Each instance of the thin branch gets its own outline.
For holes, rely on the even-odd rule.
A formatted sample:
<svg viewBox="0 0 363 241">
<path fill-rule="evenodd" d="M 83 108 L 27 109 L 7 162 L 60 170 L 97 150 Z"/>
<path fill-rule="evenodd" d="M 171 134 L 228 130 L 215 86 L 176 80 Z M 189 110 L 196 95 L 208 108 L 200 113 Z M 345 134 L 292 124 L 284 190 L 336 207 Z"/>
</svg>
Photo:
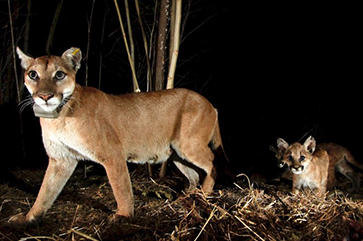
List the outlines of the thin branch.
<svg viewBox="0 0 363 241">
<path fill-rule="evenodd" d="M 10 4 L 10 0 L 8 0 L 8 9 L 10 25 L 11 32 L 12 48 L 13 61 L 14 71 L 14 75 L 16 84 L 17 96 L 17 100 L 19 104 L 21 101 L 20 89 L 19 84 L 17 72 L 16 58 L 15 51 L 15 45 L 14 34 L 12 18 L 11 8 Z"/>
<path fill-rule="evenodd" d="M 127 41 L 125 32 L 122 20 L 121 15 L 117 1 L 118 0 L 114 0 L 114 1 L 116 8 L 120 24 L 126 49 L 128 57 L 128 58 L 130 65 L 133 77 L 133 79 L 136 91 L 134 92 L 140 92 L 139 86 L 137 80 L 135 71 L 134 67 L 132 63 L 132 60 L 129 48 Z"/>
<path fill-rule="evenodd" d="M 48 37 L 46 45 L 46 51 L 47 55 L 50 55 L 50 49 L 52 45 L 53 40 L 55 31 L 62 7 L 63 3 L 63 0 L 61 0 L 58 5 L 52 22 L 50 31 Z"/>
<path fill-rule="evenodd" d="M 94 10 L 95 0 L 93 0 L 91 9 L 90 18 L 88 21 L 88 36 L 86 52 L 85 65 L 85 85 L 88 86 L 88 66 L 89 52 L 91 37 L 91 29 L 93 14 Z"/>
<path fill-rule="evenodd" d="M 135 69 L 135 65 L 134 50 L 134 43 L 133 39 L 132 28 L 130 18 L 130 14 L 129 9 L 128 0 L 123 1 L 125 2 L 126 19 L 127 21 L 128 30 L 130 45 L 131 64 L 132 64 L 134 69 Z M 138 89 L 138 87 L 134 84 L 137 83 L 136 75 L 137 74 L 133 75 L 133 91 L 135 92 L 139 92 Z"/>
</svg>

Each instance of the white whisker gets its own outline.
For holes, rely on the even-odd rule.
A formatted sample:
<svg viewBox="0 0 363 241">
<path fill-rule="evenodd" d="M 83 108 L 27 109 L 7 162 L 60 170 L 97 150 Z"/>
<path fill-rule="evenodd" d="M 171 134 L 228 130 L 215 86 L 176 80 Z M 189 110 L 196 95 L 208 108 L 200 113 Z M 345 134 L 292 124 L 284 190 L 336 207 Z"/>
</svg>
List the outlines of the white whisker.
<svg viewBox="0 0 363 241">
<path fill-rule="evenodd" d="M 33 99 L 31 95 L 28 95 L 25 99 L 20 102 L 17 107 L 19 107 L 19 112 L 22 113 L 25 109 L 25 108 L 29 106 L 33 106 L 34 104 L 34 103 Z"/>
</svg>

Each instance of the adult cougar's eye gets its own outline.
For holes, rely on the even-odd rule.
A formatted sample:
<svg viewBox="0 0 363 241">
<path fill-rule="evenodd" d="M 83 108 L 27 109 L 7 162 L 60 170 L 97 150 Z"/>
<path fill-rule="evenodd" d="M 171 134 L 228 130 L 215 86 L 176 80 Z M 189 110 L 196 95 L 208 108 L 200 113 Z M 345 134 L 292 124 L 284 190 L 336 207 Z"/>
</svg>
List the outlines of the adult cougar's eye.
<svg viewBox="0 0 363 241">
<path fill-rule="evenodd" d="M 293 159 L 293 157 L 291 155 L 286 158 L 290 161 L 294 160 Z"/>
<path fill-rule="evenodd" d="M 63 80 L 65 78 L 66 74 L 65 73 L 61 71 L 57 71 L 55 74 L 55 79 L 58 80 Z"/>
<path fill-rule="evenodd" d="M 28 77 L 33 80 L 37 80 L 38 76 L 37 72 L 33 70 L 32 70 L 28 72 Z"/>
<path fill-rule="evenodd" d="M 305 156 L 300 156 L 299 161 L 301 161 L 305 160 Z"/>
</svg>

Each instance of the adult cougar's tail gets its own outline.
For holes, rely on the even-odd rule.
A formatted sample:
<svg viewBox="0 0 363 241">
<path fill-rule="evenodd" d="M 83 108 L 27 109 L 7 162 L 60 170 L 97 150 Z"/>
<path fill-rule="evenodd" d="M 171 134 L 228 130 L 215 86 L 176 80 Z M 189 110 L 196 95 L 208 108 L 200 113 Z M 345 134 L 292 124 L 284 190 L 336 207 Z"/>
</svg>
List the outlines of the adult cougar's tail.
<svg viewBox="0 0 363 241">
<path fill-rule="evenodd" d="M 216 155 L 214 162 L 216 168 L 217 174 L 217 182 L 219 185 L 226 186 L 231 186 L 233 182 L 237 181 L 236 180 L 236 175 L 231 169 L 230 164 L 231 164 L 227 156 L 223 146 L 220 130 L 218 119 L 218 117 L 217 117 L 214 129 L 214 132 L 211 139 L 210 144 L 211 148 L 214 152 Z"/>
<path fill-rule="evenodd" d="M 210 142 L 212 150 L 219 152 L 222 152 L 218 154 L 220 154 L 225 158 L 228 163 L 229 161 L 229 160 L 226 154 L 224 149 L 220 132 L 220 130 L 218 118 L 218 113 L 216 109 L 217 116 L 216 119 L 215 127 L 214 128 L 214 132 L 212 136 L 211 143 Z"/>
</svg>

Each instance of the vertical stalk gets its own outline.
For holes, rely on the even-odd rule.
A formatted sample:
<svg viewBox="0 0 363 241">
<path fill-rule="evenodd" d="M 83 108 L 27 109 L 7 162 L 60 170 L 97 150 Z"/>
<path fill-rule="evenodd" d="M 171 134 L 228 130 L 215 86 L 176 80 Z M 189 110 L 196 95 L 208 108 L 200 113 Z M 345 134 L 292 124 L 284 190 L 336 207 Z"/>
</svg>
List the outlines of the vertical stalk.
<svg viewBox="0 0 363 241">
<path fill-rule="evenodd" d="M 88 21 L 88 27 L 87 31 L 88 35 L 87 44 L 86 52 L 85 65 L 85 86 L 88 86 L 88 66 L 89 52 L 91 37 L 91 29 L 93 14 L 94 10 L 95 0 L 93 0 L 91 10 L 90 17 Z"/>
<path fill-rule="evenodd" d="M 123 1 L 125 2 L 126 20 L 127 20 L 128 32 L 129 37 L 130 47 L 131 63 L 129 64 L 132 64 L 134 69 L 135 69 L 135 65 L 134 50 L 134 43 L 133 39 L 132 28 L 131 24 L 130 17 L 129 9 L 128 0 Z M 133 75 L 133 91 L 136 92 L 137 92 L 138 87 L 134 84 L 137 83 L 136 75 Z"/>
<path fill-rule="evenodd" d="M 98 85 L 98 89 L 101 89 L 102 75 L 103 56 L 103 54 L 101 50 L 99 54 L 100 59 L 99 64 L 99 76 Z M 104 39 L 105 27 L 106 21 L 106 17 L 108 13 L 109 9 L 108 6 L 104 13 L 104 16 L 102 28 L 101 41 L 100 39 L 101 48 L 103 47 Z"/>
<path fill-rule="evenodd" d="M 21 97 L 19 83 L 17 72 L 17 71 L 15 48 L 14 30 L 13 27 L 12 16 L 11 9 L 10 0 L 8 0 L 8 9 L 10 25 L 11 40 L 12 50 L 13 62 L 14 72 L 14 76 L 16 84 L 17 98 L 18 103 L 22 102 L 21 101 Z M 24 160 L 26 157 L 26 151 L 24 139 L 24 130 L 22 117 L 20 111 L 19 114 L 19 120 L 20 128 L 21 140 L 23 155 Z"/>
<path fill-rule="evenodd" d="M 169 43 L 169 68 L 170 70 L 170 65 L 172 57 L 173 49 L 174 49 L 173 45 L 174 41 L 175 24 L 175 20 L 176 4 L 175 0 L 171 0 L 170 17 L 170 26 Z"/>
<path fill-rule="evenodd" d="M 32 1 L 30 0 L 28 0 L 27 3 L 27 15 L 25 23 L 24 38 L 24 42 L 22 50 L 26 52 L 28 52 L 29 48 L 29 44 L 30 30 L 30 24 L 29 17 L 31 13 L 31 5 Z"/>
<path fill-rule="evenodd" d="M 14 34 L 12 19 L 12 15 L 11 11 L 10 0 L 8 0 L 8 11 L 9 15 L 10 27 L 12 50 L 13 61 L 14 71 L 14 75 L 16 84 L 17 98 L 18 103 L 22 102 L 21 101 L 21 97 L 19 83 L 17 72 L 16 57 Z"/>
<path fill-rule="evenodd" d="M 145 53 L 145 57 L 147 65 L 147 91 L 150 91 L 151 73 L 151 69 L 150 60 L 149 56 L 147 39 L 143 24 L 143 22 L 141 18 L 139 6 L 138 0 L 135 0 L 135 5 L 141 30 L 143 39 Z"/>
</svg>

